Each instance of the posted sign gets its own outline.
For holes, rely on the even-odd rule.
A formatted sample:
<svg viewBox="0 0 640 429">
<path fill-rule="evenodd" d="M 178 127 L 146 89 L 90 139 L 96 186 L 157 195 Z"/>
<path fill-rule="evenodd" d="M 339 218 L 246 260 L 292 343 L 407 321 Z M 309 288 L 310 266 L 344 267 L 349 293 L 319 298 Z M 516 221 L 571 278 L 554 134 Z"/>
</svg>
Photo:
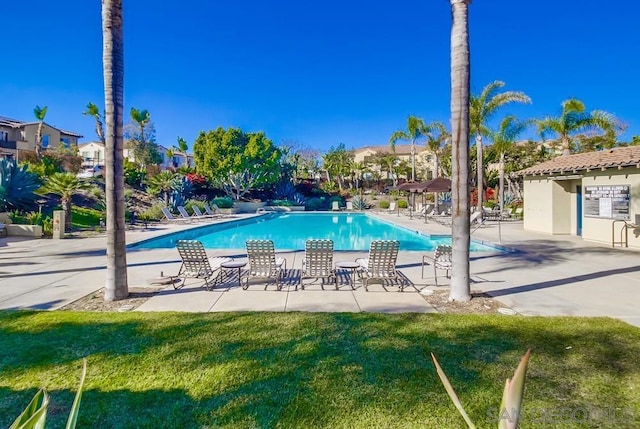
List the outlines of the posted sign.
<svg viewBox="0 0 640 429">
<path fill-rule="evenodd" d="M 601 186 L 585 186 L 584 197 L 584 217 L 591 217 L 611 219 L 630 220 L 630 185 L 605 185 Z"/>
</svg>

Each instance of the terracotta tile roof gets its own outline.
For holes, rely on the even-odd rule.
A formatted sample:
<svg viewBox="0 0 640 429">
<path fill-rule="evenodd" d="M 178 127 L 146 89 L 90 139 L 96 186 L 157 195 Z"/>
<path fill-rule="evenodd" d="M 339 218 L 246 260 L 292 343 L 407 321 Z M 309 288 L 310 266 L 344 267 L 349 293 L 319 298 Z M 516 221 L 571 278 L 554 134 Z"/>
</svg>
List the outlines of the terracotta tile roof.
<svg viewBox="0 0 640 429">
<path fill-rule="evenodd" d="M 553 174 L 604 168 L 634 166 L 640 165 L 640 146 L 631 146 L 627 147 L 622 147 L 600 151 L 576 154 L 565 156 L 560 156 L 554 159 L 519 171 L 519 175 Z"/>
</svg>

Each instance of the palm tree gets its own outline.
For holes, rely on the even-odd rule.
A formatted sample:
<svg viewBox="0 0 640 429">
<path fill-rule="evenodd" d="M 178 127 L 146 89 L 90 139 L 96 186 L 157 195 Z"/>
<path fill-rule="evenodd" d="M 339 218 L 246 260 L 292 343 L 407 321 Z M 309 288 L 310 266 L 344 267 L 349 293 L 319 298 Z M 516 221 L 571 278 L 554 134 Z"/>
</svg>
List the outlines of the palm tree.
<svg viewBox="0 0 640 429">
<path fill-rule="evenodd" d="M 435 158 L 434 167 L 435 173 L 434 178 L 440 177 L 440 158 L 443 145 L 447 142 L 450 137 L 446 129 L 445 125 L 436 121 L 426 125 L 426 129 L 429 131 L 425 134 L 427 140 L 426 145 L 429 150 L 433 153 Z M 435 193 L 434 198 L 434 211 L 439 214 L 438 193 Z"/>
<path fill-rule="evenodd" d="M 515 116 L 510 115 L 504 118 L 501 122 L 497 131 L 491 134 L 494 149 L 499 153 L 499 202 L 501 213 L 504 208 L 504 190 L 505 168 L 505 152 L 511 147 L 522 132 L 526 129 L 529 124 L 527 121 L 523 122 L 519 121 Z"/>
<path fill-rule="evenodd" d="M 139 129 L 139 140 L 134 142 L 134 155 L 138 163 L 144 164 L 143 160 L 144 158 L 143 154 L 146 152 L 145 131 L 146 126 L 150 123 L 150 113 L 146 110 L 139 110 L 132 107 L 130 111 L 130 116 L 133 121 Z"/>
<path fill-rule="evenodd" d="M 513 91 L 499 92 L 497 91 L 506 84 L 500 81 L 495 81 L 485 86 L 479 96 L 471 96 L 470 103 L 470 133 L 475 135 L 475 139 L 477 152 L 477 182 L 478 196 L 477 209 L 481 214 L 482 210 L 484 192 L 483 142 L 483 137 L 489 137 L 491 133 L 488 127 L 487 123 L 500 107 L 512 102 L 529 103 L 531 102 L 530 98 L 522 92 Z"/>
<path fill-rule="evenodd" d="M 415 144 L 417 139 L 423 136 L 427 132 L 425 124 L 423 120 L 414 116 L 409 116 L 407 123 L 407 130 L 401 130 L 394 132 L 391 136 L 389 142 L 391 147 L 395 152 L 395 145 L 397 141 L 402 140 L 410 141 L 411 145 L 410 153 L 411 161 L 411 181 L 415 181 L 415 157 L 416 149 Z"/>
<path fill-rule="evenodd" d="M 549 132 L 554 132 L 561 144 L 563 152 L 563 156 L 570 155 L 571 135 L 578 132 L 591 129 L 600 129 L 606 132 L 616 130 L 623 129 L 620 123 L 612 114 L 599 110 L 594 110 L 590 112 L 586 112 L 584 103 L 578 99 L 572 98 L 562 102 L 562 110 L 560 116 L 552 117 L 548 116 L 536 122 L 538 126 L 538 130 L 544 140 L 546 136 Z"/>
<path fill-rule="evenodd" d="M 87 108 L 83 113 L 84 116 L 89 116 L 93 117 L 96 121 L 96 128 L 95 126 L 96 133 L 100 141 L 104 146 L 105 142 L 104 129 L 103 125 L 102 118 L 97 105 L 89 101 Z"/>
<path fill-rule="evenodd" d="M 105 181 L 106 202 L 107 249 L 107 264 L 105 288 L 105 301 L 111 301 L 125 298 L 129 295 L 128 288 L 126 254 L 125 219 L 124 170 L 123 153 L 123 118 L 124 66 L 123 41 L 122 0 L 102 0 L 103 60 L 105 99 L 105 120 L 106 124 L 105 145 L 106 176 Z"/>
<path fill-rule="evenodd" d="M 37 104 L 34 110 L 34 114 L 38 122 L 38 126 L 36 131 L 35 142 L 35 150 L 38 160 L 42 159 L 43 150 L 42 145 L 42 132 L 44 121 L 48 108 L 47 106 L 40 108 Z"/>
<path fill-rule="evenodd" d="M 176 174 L 170 171 L 164 171 L 159 173 L 147 180 L 147 184 L 149 192 L 155 194 L 162 193 L 164 197 L 165 206 L 169 207 L 169 198 L 174 186 L 174 180 L 177 176 Z"/>
<path fill-rule="evenodd" d="M 186 141 L 186 140 L 181 137 L 178 137 L 177 140 L 178 145 L 177 147 L 180 153 L 186 154 L 186 152 L 188 149 L 188 145 Z"/>
<path fill-rule="evenodd" d="M 72 204 L 71 200 L 72 196 L 81 193 L 82 190 L 88 189 L 88 183 L 78 179 L 75 175 L 68 173 L 58 173 L 53 174 L 47 178 L 44 186 L 39 189 L 37 193 L 44 194 L 53 194 L 59 196 L 61 199 L 62 208 L 65 215 L 65 230 L 70 231 L 72 224 L 72 214 L 71 210 Z"/>
<path fill-rule="evenodd" d="M 469 173 L 469 118 L 470 76 L 468 6 L 471 0 L 450 0 L 452 8 L 451 55 L 451 96 L 452 158 L 452 262 L 451 283 L 449 300 L 456 301 L 467 301 L 471 300 L 470 285 L 470 265 L 469 256 L 470 234 L 469 193 L 468 177 Z"/>
</svg>

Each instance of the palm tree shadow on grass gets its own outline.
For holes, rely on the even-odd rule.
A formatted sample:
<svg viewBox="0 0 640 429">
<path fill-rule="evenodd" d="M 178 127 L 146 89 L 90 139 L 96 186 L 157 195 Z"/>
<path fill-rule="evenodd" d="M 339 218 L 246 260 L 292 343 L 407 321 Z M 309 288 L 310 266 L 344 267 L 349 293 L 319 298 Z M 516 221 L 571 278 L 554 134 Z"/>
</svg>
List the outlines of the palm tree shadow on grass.
<svg viewBox="0 0 640 429">
<path fill-rule="evenodd" d="M 598 403 L 585 380 L 592 376 L 604 380 L 637 379 L 639 371 L 635 359 L 640 353 L 640 333 L 620 323 L 598 318 L 589 323 L 567 318 L 540 325 L 541 318 L 505 317 L 477 317 L 461 319 L 438 315 L 323 314 L 295 313 L 277 317 L 269 313 L 241 313 L 174 316 L 169 313 L 154 318 L 129 313 L 123 322 L 114 322 L 108 314 L 90 316 L 88 322 L 43 324 L 42 329 L 21 330 L 2 328 L 0 342 L 3 349 L 13 345 L 17 354 L 0 356 L 0 366 L 9 377 L 30 369 L 47 371 L 54 366 L 73 363 L 88 355 L 89 369 L 79 425 L 100 421 L 107 427 L 166 427 L 167 422 L 179 426 L 328 427 L 337 421 L 346 426 L 367 416 L 391 414 L 398 428 L 422 423 L 428 428 L 432 418 L 447 418 L 455 414 L 428 358 L 430 351 L 436 354 L 464 403 L 475 397 L 490 397 L 493 402 L 473 401 L 467 410 L 479 425 L 494 425 L 487 413 L 488 406 L 498 407 L 502 386 L 525 349 L 531 348 L 533 352 L 525 395 L 525 405 L 550 406 L 560 401 L 566 407 L 584 407 Z M 20 410 L 35 392 L 35 387 L 23 390 L 0 388 L 2 410 L 0 424 Z M 73 399 L 73 391 L 54 391 L 56 414 L 52 416 L 53 423 L 62 422 Z M 627 390 L 612 382 L 608 403 L 632 403 Z M 29 322 L 34 313 L 5 313 L 1 317 L 3 327 L 14 322 Z M 104 381 L 104 365 L 109 365 L 113 378 L 139 386 L 129 389 Z M 140 367 L 126 361 L 140 358 Z M 423 413 L 426 403 L 433 415 Z M 69 338 L 77 343 L 70 349 Z"/>
</svg>

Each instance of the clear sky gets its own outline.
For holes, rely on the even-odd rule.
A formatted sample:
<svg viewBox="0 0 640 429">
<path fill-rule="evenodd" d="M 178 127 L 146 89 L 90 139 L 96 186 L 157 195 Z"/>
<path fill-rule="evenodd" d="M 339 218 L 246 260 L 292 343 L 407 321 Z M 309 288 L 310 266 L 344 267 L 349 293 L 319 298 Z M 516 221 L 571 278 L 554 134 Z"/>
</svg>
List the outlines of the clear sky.
<svg viewBox="0 0 640 429">
<path fill-rule="evenodd" d="M 149 109 L 157 132 L 157 142 L 166 146 L 174 145 L 178 136 L 185 137 L 191 146 L 199 131 L 232 126 L 248 131 L 263 131 L 276 143 L 291 141 L 323 151 L 342 142 L 348 148 L 386 144 L 394 130 L 405 128 L 407 115 L 416 115 L 428 121 L 439 120 L 449 124 L 450 50 L 451 7 L 448 0 L 402 0 L 398 1 L 328 0 L 316 2 L 285 0 L 206 0 L 160 1 L 124 0 L 125 54 L 125 108 Z M 561 101 L 574 96 L 583 100 L 588 108 L 612 112 L 629 125 L 622 141 L 640 134 L 640 78 L 640 33 L 637 29 L 640 6 L 636 0 L 609 2 L 597 0 L 474 0 L 470 6 L 470 23 L 472 92 L 476 92 L 493 80 L 506 81 L 506 89 L 525 91 L 533 100 L 533 105 L 508 107 L 502 113 L 528 118 L 558 113 Z M 0 37 L 4 46 L 0 77 L 0 115 L 32 121 L 34 105 L 49 106 L 46 123 L 84 134 L 82 141 L 95 140 L 92 120 L 81 114 L 89 100 L 103 107 L 101 4 L 100 0 L 32 1 L 3 1 Z"/>
</svg>

